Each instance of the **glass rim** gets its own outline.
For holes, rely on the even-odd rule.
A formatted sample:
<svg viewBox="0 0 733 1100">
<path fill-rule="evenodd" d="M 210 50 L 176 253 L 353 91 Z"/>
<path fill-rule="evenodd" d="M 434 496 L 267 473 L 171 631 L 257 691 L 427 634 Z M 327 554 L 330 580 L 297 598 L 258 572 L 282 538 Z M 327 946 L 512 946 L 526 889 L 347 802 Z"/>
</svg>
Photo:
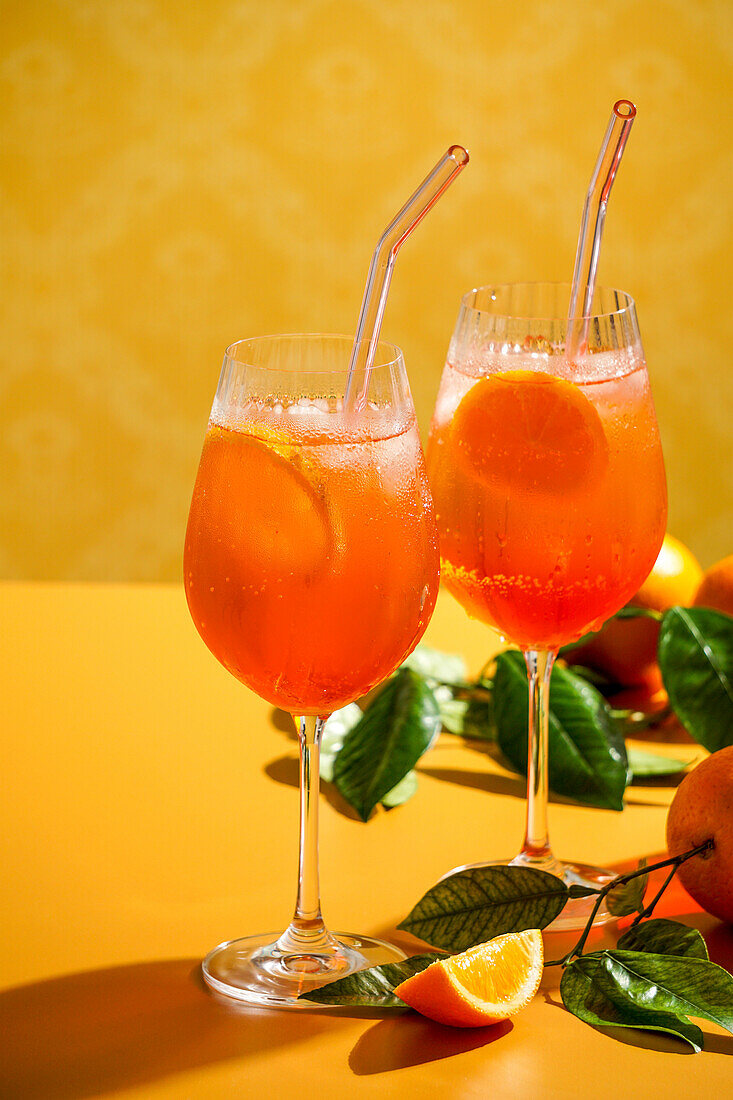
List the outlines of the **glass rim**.
<svg viewBox="0 0 733 1100">
<path fill-rule="evenodd" d="M 276 340 L 305 342 L 318 340 L 347 342 L 350 351 L 355 339 L 354 335 L 335 333 L 319 333 L 315 332 L 303 333 L 274 333 L 239 339 L 229 344 L 224 353 L 225 359 L 232 363 L 261 370 L 283 373 L 289 369 L 300 374 L 314 375 L 319 374 L 334 375 L 349 374 L 350 353 L 346 358 L 343 368 L 334 367 L 316 368 L 303 367 L 285 368 L 281 365 L 251 362 L 251 357 L 243 357 L 236 352 L 244 345 L 260 345 Z M 380 338 L 378 342 L 374 362 L 370 370 L 378 370 L 399 366 L 404 370 L 404 355 L 401 348 L 390 341 Z M 379 355 L 382 349 L 385 354 Z"/>
<path fill-rule="evenodd" d="M 582 314 L 570 319 L 566 314 L 552 316 L 546 316 L 541 313 L 532 314 L 499 312 L 476 306 L 470 300 L 482 291 L 503 290 L 510 288 L 567 288 L 569 293 L 572 284 L 568 282 L 536 280 L 538 281 L 520 282 L 490 283 L 472 288 L 461 297 L 461 309 L 474 313 L 504 319 L 508 321 L 529 322 L 544 322 L 551 324 L 582 319 Z M 600 313 L 593 313 L 589 315 L 592 320 L 599 320 L 631 314 L 636 314 L 635 301 L 633 297 L 623 290 L 605 286 L 597 286 L 594 294 L 611 294 L 624 299 L 625 304 L 618 309 Z"/>
</svg>

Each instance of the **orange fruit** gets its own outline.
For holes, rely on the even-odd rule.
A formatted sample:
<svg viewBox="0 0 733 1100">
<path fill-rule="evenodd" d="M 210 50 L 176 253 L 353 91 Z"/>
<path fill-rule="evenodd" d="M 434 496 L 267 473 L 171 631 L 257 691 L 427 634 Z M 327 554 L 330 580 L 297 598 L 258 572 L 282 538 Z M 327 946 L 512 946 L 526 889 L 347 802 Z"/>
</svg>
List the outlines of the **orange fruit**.
<svg viewBox="0 0 733 1100">
<path fill-rule="evenodd" d="M 284 436 L 263 439 L 215 425 L 209 429 L 202 456 L 191 512 L 192 520 L 218 530 L 221 536 L 217 544 L 210 545 L 209 554 L 223 558 L 219 571 L 250 583 L 293 574 L 306 575 L 318 572 L 332 550 L 333 536 L 325 499 L 305 473 L 311 473 L 301 460 L 301 449 L 287 442 Z"/>
<path fill-rule="evenodd" d="M 650 618 L 611 619 L 597 635 L 568 654 L 570 662 L 595 669 L 620 685 L 641 685 L 651 694 L 659 692 L 663 685 L 657 662 L 657 647 L 660 626 L 658 622 Z M 702 569 L 689 548 L 667 533 L 652 570 L 629 605 L 663 612 L 676 605 L 690 606 L 702 576 Z"/>
<path fill-rule="evenodd" d="M 502 935 L 459 954 L 436 962 L 397 986 L 394 992 L 399 998 L 422 1014 L 442 1024 L 461 1027 L 481 1027 L 501 1021 L 515 1014 L 528 1004 L 538 990 L 543 970 L 543 944 L 541 931 L 534 929 Z"/>
<path fill-rule="evenodd" d="M 657 648 L 660 624 L 649 617 L 626 620 L 611 619 L 597 635 L 568 653 L 568 659 L 571 663 L 585 666 L 598 671 L 618 685 L 644 688 L 652 696 L 662 690 L 662 680 L 657 661 Z"/>
<path fill-rule="evenodd" d="M 710 567 L 705 573 L 694 597 L 694 606 L 709 607 L 733 616 L 733 555 L 729 555 Z"/>
<path fill-rule="evenodd" d="M 702 570 L 696 558 L 684 543 L 670 535 L 666 534 L 654 565 L 650 573 L 631 602 L 634 605 L 663 612 L 676 605 L 690 606 L 697 591 L 702 575 Z"/>
<path fill-rule="evenodd" d="M 541 371 L 510 371 L 490 375 L 479 380 L 462 399 L 454 416 L 453 425 L 458 451 L 473 476 L 504 489 L 548 493 L 559 496 L 571 492 L 599 476 L 607 461 L 608 448 L 602 422 L 596 409 L 575 384 Z"/>
<path fill-rule="evenodd" d="M 671 856 L 683 853 L 712 838 L 715 846 L 710 852 L 690 858 L 679 867 L 678 876 L 683 886 L 698 904 L 708 912 L 726 922 L 733 923 L 733 745 L 715 752 L 694 768 L 683 780 L 676 791 L 668 812 L 667 823 L 667 845 Z"/>
</svg>

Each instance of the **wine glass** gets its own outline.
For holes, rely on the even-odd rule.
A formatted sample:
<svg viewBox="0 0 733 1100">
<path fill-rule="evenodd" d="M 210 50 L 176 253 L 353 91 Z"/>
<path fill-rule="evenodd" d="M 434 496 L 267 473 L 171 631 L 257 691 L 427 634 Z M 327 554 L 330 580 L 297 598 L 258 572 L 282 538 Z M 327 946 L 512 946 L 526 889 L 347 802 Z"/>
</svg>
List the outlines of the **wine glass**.
<svg viewBox="0 0 733 1100">
<path fill-rule="evenodd" d="M 428 464 L 439 529 L 443 581 L 469 613 L 491 625 L 524 652 L 529 681 L 528 780 L 526 833 L 522 850 L 512 863 L 547 870 L 572 883 L 598 888 L 613 878 L 612 871 L 559 861 L 550 848 L 547 823 L 548 698 L 552 666 L 559 648 L 598 628 L 632 597 L 654 564 L 666 525 L 666 485 L 660 441 L 633 300 L 625 292 L 597 289 L 586 343 L 572 361 L 564 354 L 570 286 L 538 283 L 489 286 L 470 291 L 463 299 L 442 378 L 431 429 Z M 570 900 L 552 928 L 580 927 L 586 923 L 589 900 Z M 597 921 L 610 918 L 603 908 Z"/>
<path fill-rule="evenodd" d="M 271 704 L 292 713 L 300 732 L 300 846 L 297 897 L 293 919 L 285 931 L 244 938 L 217 946 L 202 963 L 205 981 L 220 993 L 256 1004 L 303 1007 L 298 995 L 361 968 L 405 957 L 396 947 L 364 935 L 331 933 L 322 919 L 319 893 L 317 829 L 320 737 L 328 716 L 376 686 L 402 662 L 423 634 L 435 604 L 439 574 L 438 543 L 430 493 L 402 352 L 391 344 L 380 342 L 364 395 L 365 405 L 356 413 L 343 409 L 353 338 L 327 335 L 281 335 L 242 340 L 227 349 L 203 448 L 189 516 L 184 555 L 185 590 L 191 615 L 208 648 L 233 675 Z"/>
</svg>

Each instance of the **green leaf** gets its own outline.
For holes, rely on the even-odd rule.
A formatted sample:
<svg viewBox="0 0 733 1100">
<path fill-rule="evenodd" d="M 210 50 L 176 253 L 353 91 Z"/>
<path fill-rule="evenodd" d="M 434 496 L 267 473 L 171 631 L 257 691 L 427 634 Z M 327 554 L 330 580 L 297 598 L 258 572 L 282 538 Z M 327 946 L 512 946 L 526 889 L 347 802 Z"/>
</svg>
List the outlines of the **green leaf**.
<svg viewBox="0 0 733 1100">
<path fill-rule="evenodd" d="M 483 689 L 467 698 L 458 698 L 443 699 L 438 696 L 439 688 L 435 695 L 438 699 L 441 718 L 444 728 L 454 734 L 468 739 L 486 741 L 495 741 L 496 733 L 492 718 L 491 696 Z"/>
<path fill-rule="evenodd" d="M 692 1016 L 706 1019 L 733 1033 L 733 976 L 721 967 L 703 958 L 614 949 L 603 953 L 603 965 L 625 997 L 640 1009 L 649 1007 L 674 1014 L 682 1019 Z"/>
<path fill-rule="evenodd" d="M 461 736 L 463 732 L 470 700 L 464 699 L 456 699 L 451 694 L 449 698 L 443 698 L 436 693 L 442 726 L 449 732 Z"/>
<path fill-rule="evenodd" d="M 453 874 L 439 882 L 427 892 L 398 927 L 437 947 L 453 952 L 460 952 L 506 932 L 545 927 L 559 914 L 568 898 L 568 890 L 562 880 L 548 873 L 527 867 L 501 865 L 466 869 Z"/>
<path fill-rule="evenodd" d="M 362 717 L 362 712 L 357 704 L 353 703 L 331 714 L 324 729 L 321 742 L 319 772 L 321 780 L 328 782 L 333 781 L 333 773 L 336 757 L 341 750 L 346 734 L 358 724 Z M 406 802 L 417 790 L 417 774 L 412 770 L 391 790 L 382 798 L 381 804 L 388 808 L 393 808 Z"/>
<path fill-rule="evenodd" d="M 627 605 L 616 612 L 613 618 L 618 619 L 651 618 L 657 621 L 662 619 L 662 613 L 655 609 L 638 607 L 633 605 Z"/>
<path fill-rule="evenodd" d="M 630 770 L 634 779 L 650 776 L 663 776 L 675 774 L 686 769 L 692 761 L 668 757 L 643 750 L 627 745 L 627 756 Z"/>
<path fill-rule="evenodd" d="M 401 667 L 411 669 L 427 680 L 450 685 L 464 685 L 467 675 L 467 668 L 464 660 L 461 655 L 444 653 L 424 645 L 418 645 L 406 659 Z"/>
<path fill-rule="evenodd" d="M 394 808 L 408 801 L 417 792 L 418 780 L 417 774 L 414 770 L 409 772 L 401 781 L 386 794 L 381 798 L 381 803 L 384 807 L 389 809 Z"/>
<path fill-rule="evenodd" d="M 301 995 L 301 999 L 321 1004 L 380 1008 L 405 1007 L 404 1002 L 394 995 L 393 990 L 404 981 L 444 956 L 438 953 L 431 952 L 411 957 L 400 962 L 377 966 L 354 973 Z"/>
<path fill-rule="evenodd" d="M 319 772 L 321 779 L 327 782 L 331 782 L 333 778 L 333 768 L 336 756 L 341 749 L 346 735 L 360 720 L 362 716 L 362 711 L 356 703 L 352 703 L 334 712 L 328 719 L 322 734 L 320 749 Z"/>
<path fill-rule="evenodd" d="M 675 712 L 691 736 L 711 752 L 733 744 L 733 617 L 711 609 L 674 607 L 664 614 L 658 645 L 658 658 L 664 684 Z"/>
<path fill-rule="evenodd" d="M 630 1003 L 619 1005 L 606 994 L 604 987 L 604 976 L 599 955 L 594 953 L 583 956 L 573 961 L 564 971 L 560 985 L 561 997 L 566 1008 L 578 1018 L 594 1027 L 625 1027 L 669 1033 L 687 1042 L 698 1052 L 703 1048 L 703 1034 L 699 1027 L 679 1018 L 672 1013 L 648 1008 L 640 1009 Z"/>
<path fill-rule="evenodd" d="M 577 899 L 589 897 L 595 897 L 599 894 L 600 890 L 594 887 L 588 887 L 573 883 L 568 886 L 568 895 L 570 899 Z"/>
<path fill-rule="evenodd" d="M 611 716 L 619 727 L 625 738 L 634 738 L 642 736 L 644 731 L 650 728 L 660 726 L 663 721 L 673 713 L 668 704 L 659 710 L 651 710 L 647 712 L 633 708 L 618 708 L 609 703 Z M 627 756 L 632 754 L 627 743 Z M 605 696 L 606 690 L 601 686 L 600 690 Z"/>
<path fill-rule="evenodd" d="M 606 896 L 606 905 L 608 910 L 613 916 L 621 917 L 642 911 L 645 893 L 648 882 L 648 875 L 639 875 L 639 876 L 611 888 Z M 646 864 L 646 859 L 641 859 L 638 869 L 642 869 Z"/>
<path fill-rule="evenodd" d="M 493 705 L 493 692 L 489 695 L 483 689 L 474 696 L 469 699 L 469 704 L 464 721 L 463 736 L 469 739 L 495 742 L 497 737 Z"/>
<path fill-rule="evenodd" d="M 571 671 L 596 688 L 605 698 L 617 691 L 619 686 L 615 679 L 609 677 L 598 670 L 581 664 L 576 664 L 571 660 L 567 660 Z"/>
<path fill-rule="evenodd" d="M 676 921 L 663 918 L 655 918 L 632 926 L 618 940 L 617 949 L 708 959 L 708 952 L 704 939 L 698 930 Z"/>
<path fill-rule="evenodd" d="M 333 766 L 333 780 L 341 794 L 365 822 L 378 803 L 395 788 L 414 767 L 418 759 L 429 747 L 440 728 L 438 707 L 432 691 L 422 678 L 411 669 L 403 668 L 384 686 L 365 711 L 359 723 L 347 733 Z"/>
<path fill-rule="evenodd" d="M 627 783 L 627 760 L 623 738 L 610 715 L 608 706 L 600 693 L 581 677 L 557 666 L 552 672 L 549 708 L 549 786 L 556 794 L 569 796 L 586 804 L 617 810 L 623 810 L 622 796 Z M 521 773 L 526 774 L 528 713 L 528 690 L 525 664 L 521 654 L 512 651 L 499 654 L 494 682 L 494 708 L 499 747 L 507 758 Z"/>
</svg>

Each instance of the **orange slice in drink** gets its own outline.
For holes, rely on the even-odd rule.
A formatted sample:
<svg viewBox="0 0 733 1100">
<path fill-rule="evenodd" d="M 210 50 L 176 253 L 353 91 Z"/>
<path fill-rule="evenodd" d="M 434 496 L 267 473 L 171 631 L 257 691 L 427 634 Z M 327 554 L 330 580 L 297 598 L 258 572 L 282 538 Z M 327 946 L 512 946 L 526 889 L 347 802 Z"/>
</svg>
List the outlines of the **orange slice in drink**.
<svg viewBox="0 0 733 1100">
<path fill-rule="evenodd" d="M 223 427 L 213 426 L 209 431 L 202 456 L 192 513 L 220 534 L 220 552 L 251 582 L 312 574 L 319 570 L 329 555 L 333 541 L 325 496 L 296 463 L 301 448 L 289 444 L 279 433 L 276 440 L 266 442 L 259 438 Z"/>
<path fill-rule="evenodd" d="M 506 489 L 556 494 L 571 492 L 599 476 L 607 463 L 608 447 L 601 419 L 597 411 L 577 385 L 544 372 L 510 371 L 491 375 L 481 379 L 469 390 L 459 405 L 453 420 L 453 430 L 457 448 L 473 476 Z"/>
<path fill-rule="evenodd" d="M 502 935 L 459 954 L 436 962 L 399 985 L 394 990 L 396 996 L 424 1015 L 440 1023 L 462 1027 L 479 1027 L 499 1022 L 517 1013 L 530 1002 L 539 987 L 543 969 L 543 944 L 541 931 L 534 929 Z"/>
</svg>

